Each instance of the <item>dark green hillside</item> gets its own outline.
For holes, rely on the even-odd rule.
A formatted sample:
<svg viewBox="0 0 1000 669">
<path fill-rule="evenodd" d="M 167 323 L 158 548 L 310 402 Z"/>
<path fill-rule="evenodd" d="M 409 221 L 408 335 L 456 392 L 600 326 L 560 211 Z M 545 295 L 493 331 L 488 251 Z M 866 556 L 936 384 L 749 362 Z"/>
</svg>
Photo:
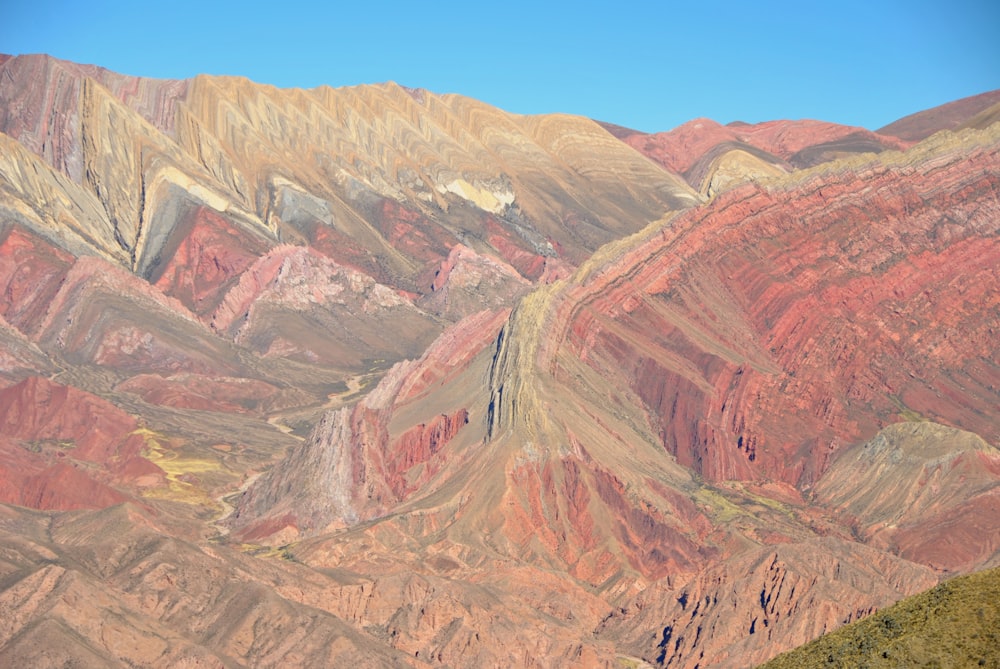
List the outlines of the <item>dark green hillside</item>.
<svg viewBox="0 0 1000 669">
<path fill-rule="evenodd" d="M 968 667 L 1000 667 L 1000 568 L 948 580 L 928 591 L 912 597 L 778 657 L 761 667 L 768 669 L 848 668 L 917 667 L 963 668 Z"/>
</svg>

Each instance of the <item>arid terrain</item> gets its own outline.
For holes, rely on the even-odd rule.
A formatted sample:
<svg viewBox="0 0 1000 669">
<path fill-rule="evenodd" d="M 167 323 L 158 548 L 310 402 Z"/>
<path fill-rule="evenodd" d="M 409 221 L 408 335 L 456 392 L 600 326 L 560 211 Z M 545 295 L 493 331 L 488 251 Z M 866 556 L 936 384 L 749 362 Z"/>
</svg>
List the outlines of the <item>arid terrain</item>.
<svg viewBox="0 0 1000 669">
<path fill-rule="evenodd" d="M 1000 93 L 983 93 L 871 130 L 809 120 L 723 125 L 702 118 L 654 135 L 570 115 L 518 116 L 465 97 L 385 84 L 346 88 L 280 89 L 226 76 L 174 81 L 136 78 L 42 56 L 0 56 L 0 665 L 34 667 L 750 667 L 955 576 L 1000 566 Z"/>
</svg>

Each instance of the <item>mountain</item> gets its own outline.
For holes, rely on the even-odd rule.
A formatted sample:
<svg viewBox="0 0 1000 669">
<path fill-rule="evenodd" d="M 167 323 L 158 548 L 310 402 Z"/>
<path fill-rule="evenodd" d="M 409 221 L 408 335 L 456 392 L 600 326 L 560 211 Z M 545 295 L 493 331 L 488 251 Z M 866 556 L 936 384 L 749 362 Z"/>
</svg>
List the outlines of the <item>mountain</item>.
<svg viewBox="0 0 1000 669">
<path fill-rule="evenodd" d="M 951 130 L 963 128 L 981 128 L 986 127 L 996 120 L 1000 109 L 1000 91 L 992 91 L 945 104 L 928 110 L 920 111 L 898 120 L 878 130 L 879 133 L 895 136 L 907 141 L 916 141 L 924 139 L 936 132 L 944 129 Z"/>
<path fill-rule="evenodd" d="M 712 194 L 747 179 L 779 176 L 794 170 L 857 154 L 876 153 L 890 149 L 903 150 L 913 143 L 891 134 L 877 134 L 864 129 L 811 120 L 766 122 L 752 125 L 737 122 L 724 126 L 709 119 L 700 118 L 690 121 L 668 132 L 647 134 L 605 124 L 609 131 L 668 170 L 680 175 L 695 189 L 707 194 Z"/>
<path fill-rule="evenodd" d="M 992 124 L 988 93 L 874 132 L 816 121 L 720 125 L 703 118 L 654 136 L 569 115 L 518 116 L 470 99 L 389 84 L 287 91 L 225 76 L 158 82 L 35 55 L 0 58 L 0 567 L 0 664 L 43 666 L 535 666 L 748 666 L 933 586 L 942 578 L 1000 565 L 1000 361 L 995 344 L 1000 318 L 1000 124 Z"/>
</svg>

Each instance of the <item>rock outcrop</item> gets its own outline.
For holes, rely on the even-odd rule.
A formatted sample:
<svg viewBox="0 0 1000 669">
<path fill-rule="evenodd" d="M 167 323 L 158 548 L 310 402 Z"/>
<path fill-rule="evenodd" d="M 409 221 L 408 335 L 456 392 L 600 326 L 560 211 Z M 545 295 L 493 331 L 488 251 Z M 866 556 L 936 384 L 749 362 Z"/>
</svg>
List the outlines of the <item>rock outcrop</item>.
<svg viewBox="0 0 1000 669">
<path fill-rule="evenodd" d="M 456 467 L 456 455 L 443 452 L 444 447 L 469 424 L 468 397 L 434 398 L 431 406 L 417 402 L 469 366 L 499 328 L 505 313 L 485 311 L 467 318 L 445 331 L 418 360 L 397 363 L 365 398 L 354 406 L 327 411 L 306 440 L 242 494 L 228 522 L 244 539 L 286 542 L 302 533 L 312 534 L 329 527 L 343 527 L 384 515 L 433 478 L 443 466 Z"/>
<path fill-rule="evenodd" d="M 564 306 L 550 317 L 561 333 L 548 338 L 638 395 L 663 444 L 682 463 L 710 479 L 775 479 L 806 487 L 815 482 L 839 447 L 869 438 L 882 426 L 908 416 L 922 416 L 976 432 L 992 442 L 998 438 L 995 352 L 991 335 L 999 326 L 994 300 L 997 208 L 997 154 L 989 134 L 971 132 L 962 138 L 944 138 L 884 160 L 865 161 L 838 170 L 816 168 L 769 187 L 744 186 L 717 198 L 707 206 L 672 219 L 627 248 L 608 249 L 611 256 L 568 290 Z"/>
<path fill-rule="evenodd" d="M 311 363 L 320 361 L 330 366 L 357 371 L 376 360 L 393 360 L 416 355 L 440 332 L 440 324 L 429 315 L 419 310 L 410 300 L 360 272 L 346 268 L 308 248 L 282 246 L 259 258 L 240 275 L 239 280 L 227 293 L 211 317 L 211 328 L 232 337 L 239 344 L 261 355 L 298 358 Z M 407 337 L 398 337 L 398 331 L 406 331 Z"/>
<path fill-rule="evenodd" d="M 853 446 L 837 459 L 816 485 L 814 495 L 816 501 L 837 511 L 866 542 L 943 571 L 966 571 L 981 566 L 1000 551 L 1000 452 L 976 435 L 928 422 L 907 422 L 889 426 L 867 442 Z"/>
<path fill-rule="evenodd" d="M 793 545 L 786 544 L 751 551 L 717 567 L 705 570 L 695 580 L 664 591 L 660 585 L 639 595 L 602 623 L 603 633 L 614 631 L 634 639 L 633 652 L 656 667 L 752 667 L 774 656 L 777 643 L 798 645 L 905 597 L 927 589 L 937 582 L 931 570 L 854 543 L 832 539 L 823 539 Z M 641 636 L 635 632 L 650 629 Z"/>
</svg>

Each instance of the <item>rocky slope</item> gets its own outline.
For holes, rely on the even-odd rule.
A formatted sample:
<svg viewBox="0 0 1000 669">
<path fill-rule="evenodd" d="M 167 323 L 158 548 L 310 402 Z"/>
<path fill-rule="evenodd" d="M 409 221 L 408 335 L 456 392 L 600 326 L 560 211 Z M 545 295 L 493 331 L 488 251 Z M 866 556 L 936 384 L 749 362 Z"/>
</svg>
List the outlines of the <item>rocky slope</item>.
<svg viewBox="0 0 1000 669">
<path fill-rule="evenodd" d="M 803 172 L 770 187 L 746 186 L 715 199 L 710 205 L 678 216 L 568 289 L 561 336 L 553 339 L 608 377 L 615 376 L 638 395 L 665 448 L 708 479 L 772 479 L 809 487 L 839 447 L 872 436 L 879 427 L 904 417 L 922 416 L 969 429 L 996 443 L 997 369 L 992 334 L 1000 324 L 993 291 L 997 248 L 996 150 L 989 135 L 972 132 L 956 146 L 950 138 L 881 160 Z M 953 189 L 945 186 L 949 174 L 962 175 Z"/>
<path fill-rule="evenodd" d="M 940 576 L 997 564 L 1000 475 L 1000 362 L 994 342 L 1000 323 L 1000 132 L 986 103 L 965 103 L 904 126 L 952 128 L 927 139 L 809 121 L 726 127 L 701 119 L 663 135 L 647 136 L 569 116 L 520 117 L 465 98 L 385 85 L 288 91 L 219 76 L 176 82 L 138 79 L 40 56 L 0 58 L 0 541 L 0 663 L 42 666 L 329 666 L 746 666 L 932 585 Z"/>
<path fill-rule="evenodd" d="M 776 643 L 801 644 L 907 596 L 928 588 L 937 581 L 930 570 L 872 549 L 841 540 L 823 539 L 794 544 L 781 544 L 750 551 L 704 572 L 683 586 L 664 589 L 661 583 L 638 595 L 601 624 L 603 633 L 630 639 L 634 653 L 658 666 L 747 667 L 773 656 Z"/>
<path fill-rule="evenodd" d="M 1000 469 L 1000 452 L 975 435 L 931 423 L 918 422 L 893 424 L 865 443 L 853 446 L 837 459 L 816 485 L 814 492 L 816 502 L 836 510 L 868 544 L 886 548 L 917 562 L 948 571 L 966 570 L 982 564 L 997 554 L 1000 544 L 1000 488 L 996 482 Z"/>
<path fill-rule="evenodd" d="M 769 669 L 826 667 L 833 663 L 848 666 L 897 667 L 966 666 L 995 667 L 1000 665 L 996 650 L 1000 642 L 997 631 L 1000 626 L 1000 610 L 997 603 L 1000 596 L 1000 570 L 993 569 L 975 574 L 951 579 L 928 591 L 907 599 L 865 620 L 857 622 L 794 651 L 783 655 L 764 665 Z"/>
</svg>

